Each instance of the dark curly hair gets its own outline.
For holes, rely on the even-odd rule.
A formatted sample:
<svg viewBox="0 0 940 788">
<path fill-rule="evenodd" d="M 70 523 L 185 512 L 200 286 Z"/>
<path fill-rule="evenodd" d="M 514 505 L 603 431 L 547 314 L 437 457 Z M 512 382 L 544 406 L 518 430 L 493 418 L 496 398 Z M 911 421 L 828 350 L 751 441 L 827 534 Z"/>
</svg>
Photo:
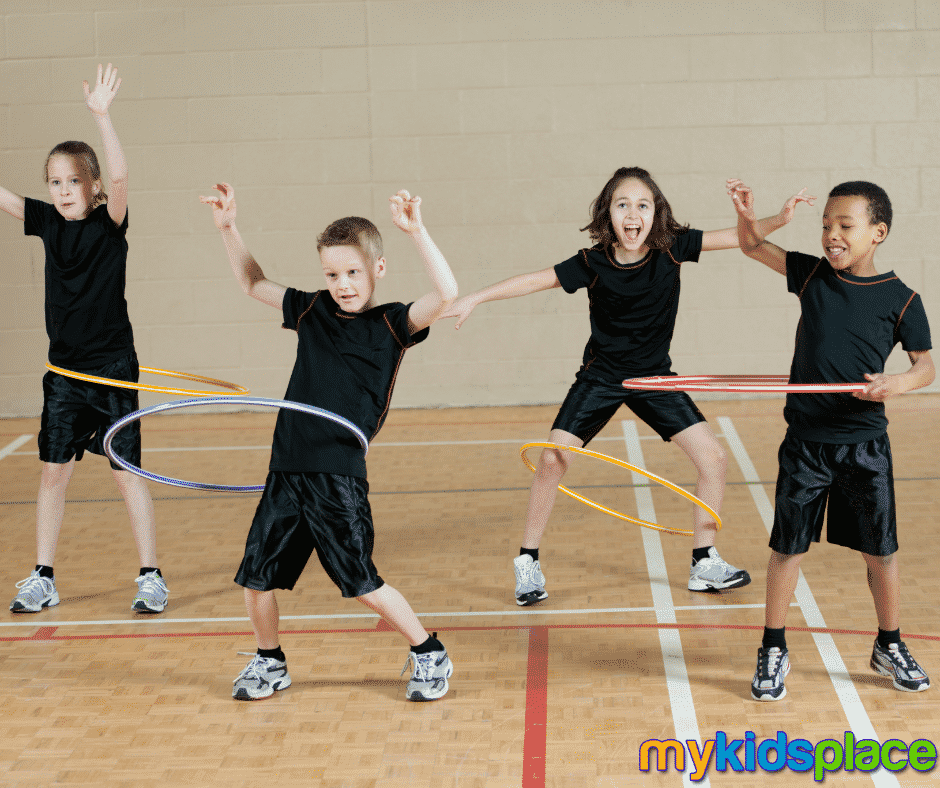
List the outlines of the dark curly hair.
<svg viewBox="0 0 940 788">
<path fill-rule="evenodd" d="M 873 183 L 865 181 L 850 181 L 838 185 L 829 192 L 829 199 L 836 197 L 846 196 L 850 197 L 855 196 L 861 197 L 867 200 L 869 220 L 872 226 L 884 222 L 889 232 L 892 224 L 893 212 L 890 200 L 885 190 Z"/>
<path fill-rule="evenodd" d="M 654 217 L 646 243 L 648 247 L 660 250 L 668 250 L 678 236 L 688 231 L 689 225 L 681 225 L 674 219 L 670 205 L 649 172 L 639 167 L 620 167 L 605 185 L 596 199 L 592 202 L 590 210 L 592 218 L 591 222 L 580 230 L 589 232 L 592 240 L 599 246 L 604 247 L 613 246 L 617 241 L 610 217 L 610 207 L 613 196 L 620 184 L 625 180 L 633 178 L 639 180 L 649 188 L 654 197 Z"/>
</svg>

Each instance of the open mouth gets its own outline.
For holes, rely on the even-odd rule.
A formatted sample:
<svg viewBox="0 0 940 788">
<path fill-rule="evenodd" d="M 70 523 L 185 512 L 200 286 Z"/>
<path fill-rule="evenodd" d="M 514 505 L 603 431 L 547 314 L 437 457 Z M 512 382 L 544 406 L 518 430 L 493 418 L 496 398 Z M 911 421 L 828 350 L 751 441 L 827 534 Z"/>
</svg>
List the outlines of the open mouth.
<svg viewBox="0 0 940 788">
<path fill-rule="evenodd" d="M 634 224 L 624 225 L 624 236 L 627 241 L 634 242 L 639 239 L 640 231 L 640 226 Z"/>
<path fill-rule="evenodd" d="M 838 261 L 843 258 L 846 252 L 845 247 L 833 246 L 826 246 L 826 254 L 830 261 Z"/>
</svg>

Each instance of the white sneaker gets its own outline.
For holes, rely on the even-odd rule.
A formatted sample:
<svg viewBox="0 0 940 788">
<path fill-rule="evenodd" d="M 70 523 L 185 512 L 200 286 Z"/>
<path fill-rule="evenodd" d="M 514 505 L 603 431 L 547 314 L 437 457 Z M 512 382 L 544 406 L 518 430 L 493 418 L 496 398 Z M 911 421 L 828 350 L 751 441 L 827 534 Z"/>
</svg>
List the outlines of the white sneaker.
<svg viewBox="0 0 940 788">
<path fill-rule="evenodd" d="M 277 691 L 285 689 L 291 685 L 291 679 L 286 668 L 286 661 L 262 657 L 256 653 L 248 664 L 233 682 L 233 698 L 240 700 L 255 700 L 270 697 Z"/>
<path fill-rule="evenodd" d="M 132 603 L 132 609 L 139 612 L 148 613 L 159 613 L 164 611 L 168 601 L 168 589 L 164 580 L 156 571 L 137 577 L 138 592 Z"/>
<path fill-rule="evenodd" d="M 418 702 L 435 700 L 441 698 L 448 692 L 449 686 L 448 680 L 453 672 L 453 666 L 445 649 L 419 654 L 409 650 L 408 658 L 402 670 L 402 676 L 411 662 L 414 668 L 406 689 L 406 696 L 409 700 Z"/>
<path fill-rule="evenodd" d="M 548 597 L 545 588 L 546 579 L 540 568 L 540 563 L 526 553 L 515 558 L 513 562 L 516 581 L 515 592 L 516 601 L 519 606 L 529 606 Z"/>
<path fill-rule="evenodd" d="M 688 589 L 694 591 L 717 591 L 742 587 L 750 583 L 751 579 L 747 571 L 735 568 L 720 557 L 716 548 L 712 546 L 709 550 L 709 555 L 692 564 L 690 568 L 690 576 Z"/>
<path fill-rule="evenodd" d="M 56 588 L 54 578 L 41 577 L 38 570 L 33 570 L 28 578 L 15 584 L 18 592 L 8 608 L 13 612 L 26 613 L 39 612 L 42 608 L 59 605 L 60 600 Z"/>
</svg>

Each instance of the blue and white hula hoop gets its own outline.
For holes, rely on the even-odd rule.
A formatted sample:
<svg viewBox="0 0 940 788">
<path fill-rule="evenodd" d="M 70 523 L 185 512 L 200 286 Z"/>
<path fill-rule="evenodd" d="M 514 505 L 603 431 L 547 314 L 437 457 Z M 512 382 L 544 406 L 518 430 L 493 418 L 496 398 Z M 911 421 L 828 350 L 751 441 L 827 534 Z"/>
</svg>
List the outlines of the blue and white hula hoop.
<svg viewBox="0 0 940 788">
<path fill-rule="evenodd" d="M 210 491 L 247 493 L 263 491 L 265 485 L 254 485 L 244 486 L 211 484 L 182 480 L 151 473 L 132 464 L 115 454 L 111 447 L 112 440 L 116 433 L 127 425 L 144 417 L 168 410 L 197 406 L 238 404 L 289 409 L 327 419 L 349 430 L 359 442 L 364 452 L 368 453 L 368 441 L 362 430 L 345 418 L 334 413 L 317 407 L 290 401 L 262 398 L 223 396 L 223 397 L 180 400 L 163 403 L 138 410 L 123 417 L 112 425 L 105 435 L 102 445 L 108 458 L 125 470 L 135 474 L 145 479 L 172 486 Z"/>
</svg>

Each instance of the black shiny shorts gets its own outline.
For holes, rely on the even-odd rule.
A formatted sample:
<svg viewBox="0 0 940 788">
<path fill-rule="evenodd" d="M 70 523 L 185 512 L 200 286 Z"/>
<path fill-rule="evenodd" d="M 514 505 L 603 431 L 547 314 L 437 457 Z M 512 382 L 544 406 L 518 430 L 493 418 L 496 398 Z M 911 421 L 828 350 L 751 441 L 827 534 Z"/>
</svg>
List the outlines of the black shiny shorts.
<svg viewBox="0 0 940 788">
<path fill-rule="evenodd" d="M 778 553 L 792 555 L 808 552 L 811 541 L 820 542 L 824 515 L 826 519 L 828 542 L 875 556 L 890 556 L 898 550 L 892 456 L 887 434 L 860 444 L 831 444 L 799 440 L 788 431 L 778 453 L 779 465 L 775 501 L 775 517 L 769 546 Z"/>
<path fill-rule="evenodd" d="M 323 568 L 346 598 L 358 597 L 376 590 L 384 584 L 371 559 L 374 542 L 374 531 L 368 495 L 368 481 L 362 478 L 325 473 L 298 473 L 270 471 L 247 538 L 244 557 L 235 579 L 236 584 L 257 591 L 293 588 L 314 549 Z"/>
<path fill-rule="evenodd" d="M 706 420 L 689 396 L 683 392 L 668 392 L 633 390 L 626 389 L 619 383 L 611 383 L 580 378 L 571 386 L 551 428 L 566 431 L 578 437 L 585 445 L 603 429 L 621 405 L 625 405 L 641 420 L 657 432 L 664 441 L 668 441 L 675 435 L 689 427 Z"/>
<path fill-rule="evenodd" d="M 38 443 L 40 461 L 62 464 L 68 462 L 74 457 L 80 461 L 85 450 L 104 456 L 103 439 L 106 432 L 118 419 L 139 409 L 138 391 L 76 380 L 50 371 L 43 376 L 44 401 Z M 120 430 L 112 441 L 112 447 L 116 454 L 136 466 L 141 466 L 141 434 L 139 421 L 135 421 Z M 132 382 L 139 381 L 139 368 L 136 354 L 132 354 L 94 369 L 81 371 L 90 375 Z M 122 470 L 119 466 L 109 460 L 112 470 Z"/>
</svg>

